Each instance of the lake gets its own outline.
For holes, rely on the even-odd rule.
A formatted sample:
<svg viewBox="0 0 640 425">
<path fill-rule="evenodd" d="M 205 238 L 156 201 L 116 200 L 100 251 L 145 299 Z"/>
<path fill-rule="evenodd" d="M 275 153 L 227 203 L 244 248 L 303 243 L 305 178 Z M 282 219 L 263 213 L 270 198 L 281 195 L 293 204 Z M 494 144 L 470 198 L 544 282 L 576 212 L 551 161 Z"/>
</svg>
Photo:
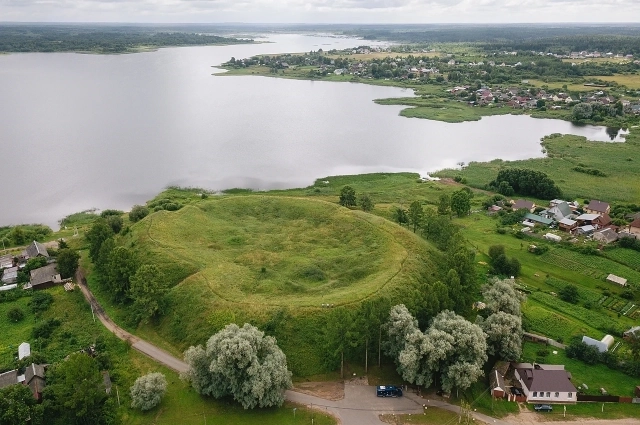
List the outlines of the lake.
<svg viewBox="0 0 640 425">
<path fill-rule="evenodd" d="M 298 35 L 269 35 L 269 44 L 168 48 L 154 52 L 120 55 L 94 55 L 66 53 L 0 55 L 0 140 L 2 148 L 0 179 L 3 189 L 0 204 L 0 225 L 43 222 L 55 228 L 59 219 L 71 213 L 93 208 L 114 208 L 128 210 L 134 204 L 148 200 L 168 185 L 195 186 L 216 190 L 235 187 L 262 189 L 304 187 L 323 176 L 375 172 L 412 171 L 423 173 L 465 162 L 496 159 L 512 160 L 542 156 L 540 138 L 551 133 L 571 133 L 602 141 L 611 140 L 604 127 L 576 126 L 566 121 L 533 119 L 526 116 L 492 116 L 476 122 L 453 124 L 397 116 L 402 107 L 377 105 L 371 101 L 376 98 L 405 97 L 412 93 L 402 89 L 361 84 L 289 80 L 261 77 L 212 76 L 219 69 L 211 68 L 233 57 L 242 58 L 258 54 L 347 48 L 370 42 L 353 39 Z"/>
</svg>

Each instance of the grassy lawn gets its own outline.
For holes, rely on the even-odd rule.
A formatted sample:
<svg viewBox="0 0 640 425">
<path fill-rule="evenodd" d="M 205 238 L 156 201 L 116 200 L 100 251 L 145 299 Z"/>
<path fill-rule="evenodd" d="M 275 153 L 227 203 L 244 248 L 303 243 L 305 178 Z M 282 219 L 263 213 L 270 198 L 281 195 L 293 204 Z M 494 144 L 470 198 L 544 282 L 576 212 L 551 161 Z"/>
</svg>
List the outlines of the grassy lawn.
<svg viewBox="0 0 640 425">
<path fill-rule="evenodd" d="M 631 89 L 640 89 L 640 74 L 624 74 L 626 75 L 603 76 L 595 77 L 605 81 L 609 81 L 614 82 L 618 84 L 623 85 Z"/>
</svg>

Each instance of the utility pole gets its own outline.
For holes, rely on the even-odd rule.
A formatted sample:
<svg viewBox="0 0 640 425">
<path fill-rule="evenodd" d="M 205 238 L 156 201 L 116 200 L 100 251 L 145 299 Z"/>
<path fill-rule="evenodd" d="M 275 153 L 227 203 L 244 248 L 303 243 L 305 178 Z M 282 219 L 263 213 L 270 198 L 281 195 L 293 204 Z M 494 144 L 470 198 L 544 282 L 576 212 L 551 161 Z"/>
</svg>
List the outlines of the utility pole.
<svg viewBox="0 0 640 425">
<path fill-rule="evenodd" d="M 381 366 L 381 337 L 382 325 L 380 325 L 379 332 L 379 347 L 378 365 L 379 369 Z"/>
<path fill-rule="evenodd" d="M 120 403 L 119 394 L 118 386 L 116 384 L 116 390 L 118 405 L 118 407 L 120 407 Z"/>
<path fill-rule="evenodd" d="M 368 373 L 368 336 L 365 340 L 365 373 Z"/>
</svg>

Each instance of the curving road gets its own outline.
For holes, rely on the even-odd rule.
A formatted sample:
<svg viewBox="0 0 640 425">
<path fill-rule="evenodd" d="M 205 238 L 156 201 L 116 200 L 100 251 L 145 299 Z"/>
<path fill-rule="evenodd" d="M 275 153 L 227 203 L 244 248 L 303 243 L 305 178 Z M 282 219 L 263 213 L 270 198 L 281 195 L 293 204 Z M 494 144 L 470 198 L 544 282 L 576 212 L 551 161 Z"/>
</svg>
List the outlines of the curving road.
<svg viewBox="0 0 640 425">
<path fill-rule="evenodd" d="M 420 414 L 431 406 L 459 413 L 460 407 L 436 400 L 426 400 L 408 392 L 401 398 L 378 398 L 375 394 L 375 388 L 371 386 L 345 384 L 344 399 L 332 401 L 306 394 L 290 391 L 286 392 L 286 400 L 329 413 L 338 419 L 342 425 L 367 425 L 384 424 L 379 418 L 379 414 Z M 162 364 L 178 372 L 184 372 L 189 368 L 186 363 L 163 350 L 121 328 L 110 319 L 89 289 L 83 271 L 79 268 L 76 274 L 76 280 L 85 298 L 90 304 L 95 315 L 107 329 L 119 338 L 130 343 L 133 348 Z M 488 424 L 505 425 L 512 425 L 511 423 L 495 419 L 488 416 L 473 412 L 475 418 Z"/>
<path fill-rule="evenodd" d="M 188 371 L 188 365 L 165 351 L 121 328 L 110 319 L 87 286 L 86 279 L 82 270 L 78 269 L 76 273 L 76 280 L 85 298 L 90 304 L 95 315 L 107 329 L 119 338 L 130 343 L 133 348 L 162 364 L 180 373 Z"/>
</svg>

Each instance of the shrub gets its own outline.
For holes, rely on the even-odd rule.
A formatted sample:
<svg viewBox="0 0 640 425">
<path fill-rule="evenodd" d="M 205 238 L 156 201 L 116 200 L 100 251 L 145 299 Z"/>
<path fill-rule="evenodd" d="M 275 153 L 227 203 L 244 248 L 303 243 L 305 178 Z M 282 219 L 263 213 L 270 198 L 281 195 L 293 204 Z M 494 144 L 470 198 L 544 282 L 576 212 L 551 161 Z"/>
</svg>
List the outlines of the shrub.
<svg viewBox="0 0 640 425">
<path fill-rule="evenodd" d="M 33 329 L 32 334 L 33 338 L 48 338 L 55 329 L 60 326 L 61 322 L 56 319 L 48 319 L 36 325 Z"/>
<path fill-rule="evenodd" d="M 144 411 L 149 410 L 157 406 L 161 401 L 167 389 L 167 382 L 164 375 L 156 372 L 145 375 L 136 379 L 134 385 L 130 388 L 131 398 L 132 400 L 131 407 L 139 409 Z"/>
<path fill-rule="evenodd" d="M 12 322 L 18 322 L 23 320 L 25 316 L 25 314 L 20 308 L 16 307 L 14 307 L 7 312 L 7 318 Z"/>
<path fill-rule="evenodd" d="M 129 220 L 134 223 L 142 219 L 148 215 L 149 214 L 149 210 L 146 206 L 136 205 L 135 205 L 129 214 Z"/>
<path fill-rule="evenodd" d="M 576 286 L 571 284 L 567 285 L 559 291 L 559 297 L 563 300 L 570 303 L 575 304 L 578 302 L 579 296 L 578 290 Z"/>
<path fill-rule="evenodd" d="M 37 314 L 48 310 L 50 306 L 53 301 L 53 298 L 51 294 L 47 292 L 40 291 L 34 293 L 29 303 L 31 309 L 33 313 Z"/>
</svg>

